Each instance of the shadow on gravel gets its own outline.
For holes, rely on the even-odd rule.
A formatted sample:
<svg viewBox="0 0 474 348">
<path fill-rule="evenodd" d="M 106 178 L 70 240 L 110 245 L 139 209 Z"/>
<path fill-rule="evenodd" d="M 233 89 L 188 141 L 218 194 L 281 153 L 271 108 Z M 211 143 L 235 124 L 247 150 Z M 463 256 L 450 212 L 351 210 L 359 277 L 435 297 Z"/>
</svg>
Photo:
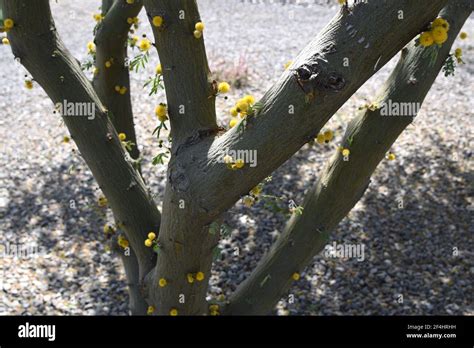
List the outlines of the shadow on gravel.
<svg viewBox="0 0 474 348">
<path fill-rule="evenodd" d="M 103 307 L 110 308 L 110 302 L 107 298 L 101 304 L 103 297 L 113 297 L 109 290 L 125 286 L 119 278 L 119 274 L 114 267 L 105 267 L 105 272 L 98 269 L 103 267 L 103 256 L 101 250 L 88 250 L 100 246 L 105 240 L 102 231 L 105 213 L 98 208 L 95 200 L 93 186 L 93 179 L 83 180 L 76 178 L 74 174 L 67 174 L 73 162 L 69 161 L 59 166 L 48 169 L 49 175 L 22 172 L 22 178 L 14 178 L 15 192 L 9 196 L 13 197 L 5 209 L 5 214 L 8 218 L 10 231 L 15 231 L 15 244 L 21 239 L 24 243 L 29 239 L 34 239 L 40 250 L 45 250 L 51 258 L 60 258 L 61 262 L 56 261 L 54 267 L 46 267 L 45 272 L 46 276 L 43 281 L 47 282 L 47 290 L 68 297 L 72 294 L 81 298 L 84 305 L 84 310 L 90 310 L 86 313 L 103 315 L 108 313 L 103 311 Z M 24 178 L 33 178 L 43 183 L 37 191 L 26 187 Z M 64 265 L 69 269 L 73 269 L 74 275 L 73 280 L 67 280 L 59 266 Z M 85 286 L 91 293 L 81 290 L 80 286 Z M 46 173 L 46 171 L 36 168 L 38 173 Z M 92 247 L 85 247 L 86 243 L 91 243 Z M 104 276 L 108 285 L 104 287 Z M 76 167 L 75 171 L 84 170 Z M 42 311 L 41 304 L 37 310 Z M 40 268 L 45 265 L 35 265 Z M 99 292 L 103 296 L 96 296 Z M 84 174 L 79 177 L 84 178 Z"/>
</svg>

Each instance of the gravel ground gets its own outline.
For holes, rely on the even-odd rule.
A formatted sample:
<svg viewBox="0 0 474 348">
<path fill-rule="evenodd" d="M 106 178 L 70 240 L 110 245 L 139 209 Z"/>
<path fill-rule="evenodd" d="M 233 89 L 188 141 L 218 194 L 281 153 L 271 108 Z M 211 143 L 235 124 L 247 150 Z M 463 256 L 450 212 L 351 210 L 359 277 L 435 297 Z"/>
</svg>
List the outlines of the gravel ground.
<svg viewBox="0 0 474 348">
<path fill-rule="evenodd" d="M 473 249 L 472 141 L 473 137 L 472 116 L 473 97 L 468 86 L 474 86 L 473 54 L 474 20 L 470 18 L 464 29 L 470 36 L 467 40 L 455 42 L 455 47 L 462 47 L 466 64 L 458 68 L 456 76 L 438 78 L 416 120 L 394 145 L 395 161 L 381 163 L 365 195 L 333 235 L 330 243 L 364 243 L 365 261 L 318 256 L 289 293 L 295 296 L 295 303 L 279 302 L 277 313 L 282 315 L 381 314 L 474 314 L 472 281 L 474 272 Z M 28 92 L 23 86 L 25 71 L 13 61 L 9 46 L 2 46 L 0 57 L 0 108 L 5 116 L 0 119 L 0 229 L 2 244 L 21 244 L 38 249 L 39 254 L 30 258 L 0 257 L 0 314 L 74 314 L 123 315 L 128 313 L 126 287 L 120 260 L 105 250 L 102 227 L 111 214 L 94 207 L 100 192 L 85 164 L 75 151 L 75 145 L 61 143 L 68 131 L 53 114 L 52 103 L 38 86 Z M 254 4 L 217 0 L 200 0 L 201 15 L 206 25 L 206 40 L 211 66 L 218 76 L 236 75 L 243 87 L 230 93 L 228 100 L 219 99 L 218 107 L 221 123 L 228 123 L 227 110 L 238 97 L 248 93 L 260 98 L 266 89 L 277 80 L 285 64 L 334 16 L 336 8 L 318 5 L 307 6 L 272 4 Z M 283 228 L 285 218 L 262 208 L 262 202 L 249 209 L 238 203 L 228 212 L 226 222 L 232 229 L 232 234 L 221 242 L 223 251 L 213 270 L 209 295 L 230 294 L 249 273 Z M 333 145 L 317 146 L 304 146 L 290 161 L 273 173 L 273 180 L 265 186 L 265 193 L 286 196 L 300 203 L 334 149 Z M 153 114 L 154 107 L 165 95 L 148 97 L 141 87 L 158 61 L 154 53 L 146 73 L 132 75 L 133 100 L 140 146 L 145 158 L 144 173 L 159 201 L 163 193 L 165 169 L 150 166 L 150 160 L 159 150 L 151 133 L 156 124 Z M 59 32 L 72 53 L 82 61 L 86 58 L 86 44 L 91 38 L 93 23 L 91 13 L 97 11 L 98 1 L 85 0 L 78 2 L 51 2 Z M 343 106 L 327 126 L 336 132 L 336 143 L 357 108 L 375 95 L 395 64 L 393 59 Z M 398 197 L 403 197 L 404 209 L 398 209 Z M 241 250 L 237 257 L 233 253 L 235 246 Z"/>
</svg>

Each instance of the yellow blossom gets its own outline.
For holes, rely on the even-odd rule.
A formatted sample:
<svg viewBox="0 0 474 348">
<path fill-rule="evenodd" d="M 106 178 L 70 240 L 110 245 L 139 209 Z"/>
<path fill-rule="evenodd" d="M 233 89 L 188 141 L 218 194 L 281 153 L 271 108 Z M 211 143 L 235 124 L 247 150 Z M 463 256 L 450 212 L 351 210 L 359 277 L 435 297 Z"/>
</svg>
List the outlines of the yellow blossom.
<svg viewBox="0 0 474 348">
<path fill-rule="evenodd" d="M 152 24 L 156 27 L 160 27 L 161 26 L 163 22 L 163 18 L 160 16 L 154 16 L 152 20 Z"/>
<path fill-rule="evenodd" d="M 432 26 L 433 28 L 437 27 L 441 27 L 447 30 L 449 30 L 449 25 L 448 21 L 442 18 L 437 18 L 432 22 Z"/>
<path fill-rule="evenodd" d="M 148 239 L 146 239 L 144 243 L 146 247 L 151 247 L 153 243 L 152 244 L 152 240 Z"/>
<path fill-rule="evenodd" d="M 292 279 L 296 281 L 300 279 L 300 274 L 296 272 L 292 274 Z"/>
<path fill-rule="evenodd" d="M 255 198 L 251 196 L 246 196 L 243 198 L 243 202 L 246 207 L 252 207 L 255 202 Z"/>
<path fill-rule="evenodd" d="M 100 21 L 105 17 L 101 14 L 93 14 L 93 18 L 98 22 Z"/>
<path fill-rule="evenodd" d="M 344 157 L 348 157 L 350 154 L 350 150 L 346 148 L 342 149 L 342 154 Z"/>
<path fill-rule="evenodd" d="M 127 92 L 127 88 L 124 86 L 122 86 L 119 91 L 119 94 L 123 95 Z"/>
<path fill-rule="evenodd" d="M 324 141 L 326 142 L 330 142 L 334 137 L 334 135 L 333 131 L 329 130 L 327 130 L 323 133 Z"/>
<path fill-rule="evenodd" d="M 420 36 L 419 41 L 421 46 L 426 47 L 428 47 L 432 45 L 434 41 L 434 39 L 431 33 L 432 32 L 423 32 Z"/>
<path fill-rule="evenodd" d="M 293 63 L 293 61 L 288 61 L 288 62 L 284 64 L 284 68 L 285 70 L 289 68 Z"/>
<path fill-rule="evenodd" d="M 391 152 L 389 152 L 387 156 L 387 159 L 391 161 L 395 160 L 396 158 L 395 154 Z"/>
<path fill-rule="evenodd" d="M 247 95 L 242 99 L 250 105 L 253 105 L 255 102 L 255 98 L 251 95 Z"/>
<path fill-rule="evenodd" d="M 168 119 L 167 114 L 167 108 L 166 104 L 162 103 L 160 103 L 155 109 L 155 114 L 159 120 L 160 122 L 164 122 Z"/>
<path fill-rule="evenodd" d="M 178 314 L 178 310 L 174 308 L 173 307 L 170 311 L 170 316 L 177 316 Z"/>
<path fill-rule="evenodd" d="M 147 239 L 154 240 L 156 238 L 156 234 L 153 232 L 149 232 L 147 236 L 149 238 Z"/>
<path fill-rule="evenodd" d="M 455 57 L 459 59 L 460 58 L 462 57 L 462 50 L 461 48 L 457 48 L 456 50 L 455 48 L 455 54 L 454 52 Z"/>
<path fill-rule="evenodd" d="M 2 43 L 5 45 L 9 45 L 10 43 L 8 38 L 4 37 L 3 39 L 2 37 Z"/>
<path fill-rule="evenodd" d="M 188 273 L 187 276 L 187 280 L 189 284 L 190 282 L 190 284 L 194 282 L 194 277 L 192 273 Z"/>
<path fill-rule="evenodd" d="M 141 51 L 145 52 L 149 50 L 151 46 L 151 42 L 146 37 L 139 42 L 138 46 Z"/>
<path fill-rule="evenodd" d="M 154 313 L 155 309 L 153 306 L 149 306 L 147 310 L 147 314 L 150 315 Z"/>
<path fill-rule="evenodd" d="M 155 70 L 156 74 L 162 74 L 162 66 L 163 65 L 159 64 L 157 65 Z"/>
<path fill-rule="evenodd" d="M 320 133 L 319 133 L 316 138 L 316 142 L 319 144 L 323 144 L 325 142 L 325 138 L 324 134 Z"/>
<path fill-rule="evenodd" d="M 105 63 L 105 67 L 108 68 L 110 68 L 112 66 L 112 62 L 109 60 L 108 59 Z"/>
<path fill-rule="evenodd" d="M 103 227 L 103 231 L 105 234 L 114 233 L 114 228 L 109 224 L 105 224 Z"/>
<path fill-rule="evenodd" d="M 127 4 L 133 4 L 135 1 L 136 0 L 126 0 Z"/>
<path fill-rule="evenodd" d="M 232 117 L 234 117 L 238 116 L 238 112 L 236 107 L 232 107 L 230 110 L 230 113 Z"/>
<path fill-rule="evenodd" d="M 121 248 L 125 248 L 129 247 L 129 243 L 128 240 L 126 240 L 123 236 L 119 236 L 118 238 L 118 242 L 119 246 L 123 247 Z"/>
<path fill-rule="evenodd" d="M 121 141 L 125 141 L 127 137 L 125 133 L 119 133 L 118 136 Z"/>
<path fill-rule="evenodd" d="M 167 280 L 164 278 L 160 278 L 158 283 L 160 287 L 165 287 L 167 284 Z"/>
<path fill-rule="evenodd" d="M 204 280 L 205 276 L 203 272 L 197 272 L 195 278 L 197 281 L 201 281 Z"/>
<path fill-rule="evenodd" d="M 98 203 L 99 207 L 103 207 L 107 205 L 108 203 L 108 201 L 106 197 L 104 196 L 100 196 L 98 199 Z"/>
<path fill-rule="evenodd" d="M 195 30 L 202 32 L 204 29 L 205 28 L 204 23 L 200 22 L 197 22 L 195 25 Z"/>
<path fill-rule="evenodd" d="M 229 127 L 232 128 L 238 123 L 238 119 L 232 118 L 234 119 L 231 119 L 229 123 Z"/>
<path fill-rule="evenodd" d="M 64 136 L 63 138 L 63 142 L 65 143 L 69 143 L 70 142 L 70 138 L 68 136 Z"/>
<path fill-rule="evenodd" d="M 98 75 L 99 71 L 99 68 L 98 67 L 94 67 L 93 70 L 93 75 L 96 75 L 94 76 Z"/>
<path fill-rule="evenodd" d="M 244 159 L 237 159 L 233 165 L 230 167 L 233 169 L 239 169 L 243 168 L 245 164 L 243 160 Z"/>
<path fill-rule="evenodd" d="M 253 188 L 250 192 L 252 195 L 257 196 L 260 194 L 262 190 L 261 186 L 257 185 L 257 186 Z"/>
<path fill-rule="evenodd" d="M 218 92 L 224 94 L 229 92 L 230 90 L 230 85 L 226 82 L 220 82 L 218 86 Z"/>
<path fill-rule="evenodd" d="M 448 36 L 447 31 L 444 27 L 439 26 L 432 29 L 431 34 L 433 37 L 433 39 L 436 44 L 441 44 L 445 42 L 447 40 Z"/>
<path fill-rule="evenodd" d="M 9 18 L 5 18 L 7 19 L 4 19 L 3 24 L 3 28 L 4 26 L 5 31 L 9 31 L 10 29 L 14 27 L 14 23 L 13 19 Z"/>
<path fill-rule="evenodd" d="M 247 112 L 248 108 L 249 108 L 249 104 L 245 100 L 241 99 L 236 104 L 237 111 L 242 112 Z"/>
<path fill-rule="evenodd" d="M 193 33 L 194 37 L 197 39 L 201 38 L 202 36 L 202 32 L 197 30 L 196 29 Z"/>
<path fill-rule="evenodd" d="M 464 40 L 465 39 L 466 39 L 468 35 L 467 34 L 466 32 L 461 32 L 460 35 L 460 39 Z"/>
</svg>

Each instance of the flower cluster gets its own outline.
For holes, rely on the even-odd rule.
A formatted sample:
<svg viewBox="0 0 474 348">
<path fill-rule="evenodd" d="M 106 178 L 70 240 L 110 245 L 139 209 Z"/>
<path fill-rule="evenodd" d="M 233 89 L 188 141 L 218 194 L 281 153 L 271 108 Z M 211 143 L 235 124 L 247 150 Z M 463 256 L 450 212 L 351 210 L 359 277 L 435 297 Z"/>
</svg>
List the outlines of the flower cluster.
<svg viewBox="0 0 474 348">
<path fill-rule="evenodd" d="M 432 22 L 430 26 L 430 30 L 422 33 L 419 38 L 419 44 L 424 47 L 428 47 L 434 44 L 441 45 L 446 41 L 448 37 L 449 25 L 448 21 L 442 18 L 437 18 Z"/>
<path fill-rule="evenodd" d="M 108 201 L 106 197 L 105 196 L 101 196 L 99 197 L 97 202 L 99 207 L 105 207 L 108 203 Z"/>
<path fill-rule="evenodd" d="M 258 197 L 261 193 L 263 186 L 263 184 L 260 184 L 256 186 L 249 192 L 249 194 L 243 197 L 242 200 L 243 204 L 247 207 L 249 207 L 253 206 L 256 201 L 258 201 Z"/>
<path fill-rule="evenodd" d="M 197 281 L 201 281 L 205 279 L 205 274 L 202 272 L 200 271 L 196 273 L 188 273 L 186 276 L 188 283 L 193 284 L 195 280 Z"/>
<path fill-rule="evenodd" d="M 195 25 L 195 29 L 193 33 L 194 37 L 197 39 L 201 38 L 205 27 L 203 23 L 201 22 L 197 22 Z"/>
<path fill-rule="evenodd" d="M 234 170 L 240 169 L 244 167 L 245 163 L 243 159 L 239 159 L 233 160 L 235 159 L 231 156 L 229 155 L 225 155 L 223 159 L 228 168 Z"/>
<path fill-rule="evenodd" d="M 156 239 L 156 234 L 153 232 L 149 232 L 147 236 L 147 238 L 144 243 L 146 247 L 152 247 L 154 243 L 155 245 L 156 243 L 157 246 L 158 242 Z"/>
<path fill-rule="evenodd" d="M 319 144 L 329 143 L 334 137 L 334 132 L 331 130 L 327 130 L 323 132 L 318 134 L 315 140 Z"/>
<path fill-rule="evenodd" d="M 127 91 L 127 87 L 123 86 L 116 85 L 114 88 L 116 92 L 122 95 L 124 95 Z"/>
<path fill-rule="evenodd" d="M 219 312 L 219 308 L 220 309 L 218 304 L 210 304 L 209 307 L 209 314 L 212 316 L 216 316 L 220 314 Z"/>
</svg>

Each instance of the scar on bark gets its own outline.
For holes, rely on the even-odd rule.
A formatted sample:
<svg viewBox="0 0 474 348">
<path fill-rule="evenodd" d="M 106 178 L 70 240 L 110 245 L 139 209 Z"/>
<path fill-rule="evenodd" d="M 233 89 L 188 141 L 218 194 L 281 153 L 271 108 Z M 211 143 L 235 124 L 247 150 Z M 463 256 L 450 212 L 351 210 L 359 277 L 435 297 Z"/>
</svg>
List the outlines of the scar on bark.
<svg viewBox="0 0 474 348">
<path fill-rule="evenodd" d="M 294 70 L 294 75 L 298 84 L 306 96 L 307 103 L 313 101 L 317 93 L 338 93 L 345 87 L 346 81 L 342 75 L 335 71 L 328 71 L 324 65 L 325 61 L 318 54 L 309 61 L 309 62 L 302 65 Z"/>
</svg>

